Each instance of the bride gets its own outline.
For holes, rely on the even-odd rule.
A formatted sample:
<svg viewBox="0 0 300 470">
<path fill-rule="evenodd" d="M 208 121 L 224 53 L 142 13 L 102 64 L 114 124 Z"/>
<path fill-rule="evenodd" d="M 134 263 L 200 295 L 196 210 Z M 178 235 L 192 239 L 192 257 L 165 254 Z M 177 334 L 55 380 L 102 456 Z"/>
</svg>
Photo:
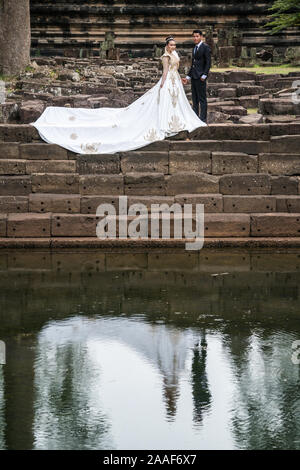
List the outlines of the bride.
<svg viewBox="0 0 300 470">
<path fill-rule="evenodd" d="M 167 137 L 172 136 L 183 130 L 192 131 L 201 126 L 208 126 L 194 112 L 186 96 L 178 69 L 180 60 L 176 50 L 176 42 L 170 35 L 166 40 L 164 54 L 160 57 L 163 65 L 163 74 L 157 83 L 142 96 L 125 108 L 110 108 L 106 107 L 94 109 L 78 108 L 70 108 L 51 106 L 47 107 L 42 114 L 36 121 L 31 123 L 38 131 L 41 138 L 48 143 L 56 144 L 79 154 L 111 154 L 122 151 L 134 150 L 147 145 L 152 142 L 162 140 Z"/>
</svg>

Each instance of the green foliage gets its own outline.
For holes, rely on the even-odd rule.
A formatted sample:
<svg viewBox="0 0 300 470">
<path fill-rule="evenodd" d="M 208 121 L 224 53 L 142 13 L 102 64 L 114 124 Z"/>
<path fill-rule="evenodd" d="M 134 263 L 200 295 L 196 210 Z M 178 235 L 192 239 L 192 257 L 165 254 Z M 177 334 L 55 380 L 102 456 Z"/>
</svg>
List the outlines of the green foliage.
<svg viewBox="0 0 300 470">
<path fill-rule="evenodd" d="M 51 69 L 49 73 L 50 77 L 51 78 L 56 79 L 58 75 L 58 73 L 56 71 L 52 70 Z"/>
<path fill-rule="evenodd" d="M 262 27 L 271 28 L 268 32 L 270 34 L 274 34 L 279 32 L 290 27 L 300 27 L 300 0 L 275 0 L 272 6 L 267 10 L 273 12 L 269 17 L 274 18 Z"/>
<path fill-rule="evenodd" d="M 28 72 L 34 72 L 35 70 L 35 68 L 29 65 L 28 64 L 25 68 L 25 71 Z"/>
</svg>

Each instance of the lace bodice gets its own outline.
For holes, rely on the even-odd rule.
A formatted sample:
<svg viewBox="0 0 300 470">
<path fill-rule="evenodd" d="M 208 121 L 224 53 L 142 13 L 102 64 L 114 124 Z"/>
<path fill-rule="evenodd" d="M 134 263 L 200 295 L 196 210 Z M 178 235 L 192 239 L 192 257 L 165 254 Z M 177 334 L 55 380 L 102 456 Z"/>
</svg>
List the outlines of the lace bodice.
<svg viewBox="0 0 300 470">
<path fill-rule="evenodd" d="M 162 60 L 163 64 L 164 62 L 163 58 L 165 57 L 169 58 L 168 61 L 168 69 L 177 71 L 179 68 L 180 59 L 179 58 L 177 54 L 167 52 L 166 50 L 165 53 L 159 58 Z"/>
</svg>

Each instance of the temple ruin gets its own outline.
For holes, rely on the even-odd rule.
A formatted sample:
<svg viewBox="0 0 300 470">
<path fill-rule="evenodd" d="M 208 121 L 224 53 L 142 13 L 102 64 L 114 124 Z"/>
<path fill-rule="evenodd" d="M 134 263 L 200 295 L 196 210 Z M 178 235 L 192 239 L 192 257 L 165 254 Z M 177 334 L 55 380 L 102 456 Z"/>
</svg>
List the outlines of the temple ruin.
<svg viewBox="0 0 300 470">
<path fill-rule="evenodd" d="M 190 49 L 192 29 L 202 28 L 206 35 L 206 40 L 213 49 L 214 64 L 220 66 L 248 64 L 252 61 L 269 61 L 275 63 L 291 63 L 297 65 L 300 60 L 300 35 L 299 28 L 291 28 L 284 32 L 273 35 L 268 34 L 262 26 L 267 22 L 268 8 L 273 4 L 272 0 L 258 2 L 252 1 L 226 2 L 214 0 L 199 2 L 192 0 L 187 3 L 177 0 L 171 2 L 152 0 L 135 1 L 131 0 L 122 1 L 106 0 L 100 2 L 96 0 L 83 1 L 79 0 L 55 0 L 51 1 L 31 0 L 32 51 L 32 55 L 84 57 L 98 56 L 103 57 L 103 51 L 110 50 L 110 58 L 125 57 L 150 57 L 155 55 L 156 49 L 163 46 L 163 39 L 171 33 L 176 37 L 178 48 L 183 54 Z M 107 33 L 112 34 L 108 39 Z"/>
</svg>

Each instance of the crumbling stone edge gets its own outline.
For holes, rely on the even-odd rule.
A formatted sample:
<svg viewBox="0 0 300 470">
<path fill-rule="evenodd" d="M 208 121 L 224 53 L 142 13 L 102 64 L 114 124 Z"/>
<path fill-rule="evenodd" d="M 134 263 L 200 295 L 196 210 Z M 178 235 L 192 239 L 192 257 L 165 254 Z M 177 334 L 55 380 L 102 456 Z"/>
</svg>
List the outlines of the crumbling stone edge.
<svg viewBox="0 0 300 470">
<path fill-rule="evenodd" d="M 139 249 L 179 249 L 190 253 L 194 252 L 185 250 L 185 243 L 189 241 L 193 242 L 194 240 L 175 240 L 171 239 L 161 240 L 100 240 L 96 238 L 80 238 L 62 237 L 60 238 L 0 238 L 0 250 L 5 249 L 37 249 L 44 248 L 51 249 L 74 248 L 78 249 L 83 248 L 101 249 L 105 250 L 118 249 L 129 251 Z M 260 248 L 264 247 L 279 248 L 300 248 L 300 237 L 245 237 L 241 238 L 233 237 L 228 237 L 224 238 L 209 238 L 205 240 L 203 248 Z"/>
</svg>

